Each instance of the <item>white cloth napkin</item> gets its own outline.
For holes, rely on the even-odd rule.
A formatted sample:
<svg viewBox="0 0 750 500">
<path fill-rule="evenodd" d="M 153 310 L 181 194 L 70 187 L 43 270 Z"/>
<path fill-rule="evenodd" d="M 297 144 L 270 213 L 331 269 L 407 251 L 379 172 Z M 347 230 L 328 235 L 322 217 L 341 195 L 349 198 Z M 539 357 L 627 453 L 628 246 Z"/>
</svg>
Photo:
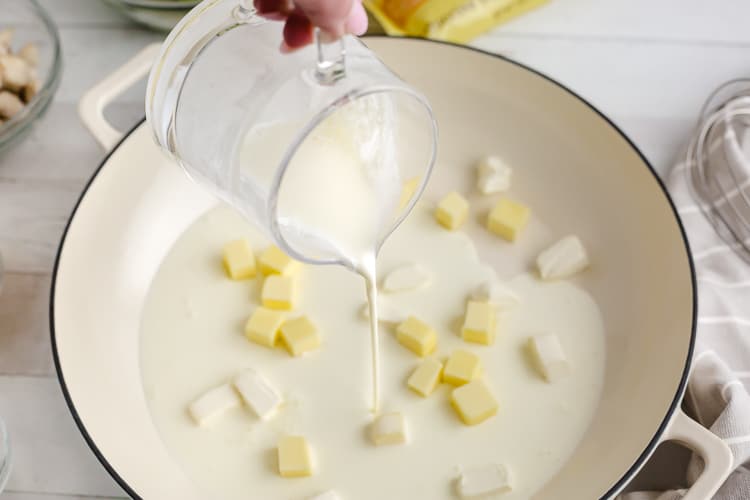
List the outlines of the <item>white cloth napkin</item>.
<svg viewBox="0 0 750 500">
<path fill-rule="evenodd" d="M 668 175 L 666 182 L 686 230 L 695 262 L 698 285 L 698 334 L 692 373 L 689 382 L 686 397 L 696 419 L 729 445 L 734 455 L 734 471 L 714 498 L 722 500 L 750 500 L 750 377 L 750 265 L 738 255 L 732 247 L 721 239 L 692 196 L 688 182 L 690 171 L 686 163 L 680 163 Z M 665 492 L 638 492 L 621 495 L 621 500 L 675 500 L 682 497 L 683 489 Z M 686 472 L 687 485 L 693 484 L 702 469 L 702 460 L 694 454 Z M 747 174 L 739 180 L 739 188 L 728 194 L 735 197 L 750 196 L 750 167 Z"/>
</svg>

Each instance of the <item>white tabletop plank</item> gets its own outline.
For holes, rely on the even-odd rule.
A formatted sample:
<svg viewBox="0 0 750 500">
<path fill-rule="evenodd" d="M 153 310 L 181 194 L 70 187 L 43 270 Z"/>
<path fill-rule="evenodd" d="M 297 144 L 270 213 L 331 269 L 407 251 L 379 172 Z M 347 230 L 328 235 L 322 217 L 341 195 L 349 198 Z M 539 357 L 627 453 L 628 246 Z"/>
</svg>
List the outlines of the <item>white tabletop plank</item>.
<svg viewBox="0 0 750 500">
<path fill-rule="evenodd" d="M 58 383 L 54 378 L 14 377 L 0 376 L 0 407 L 10 435 L 14 458 L 13 472 L 7 486 L 8 491 L 26 493 L 41 493 L 104 496 L 124 496 L 122 491 L 107 474 L 91 452 L 78 432 L 63 401 Z"/>
<path fill-rule="evenodd" d="M 108 497 L 96 496 L 66 495 L 39 493 L 27 493 L 6 491 L 0 495 L 1 500 L 109 500 L 120 499 L 124 497 Z"/>
<path fill-rule="evenodd" d="M 704 0 L 660 0 L 656 1 L 612 0 L 552 0 L 534 13 L 513 21 L 499 31 L 545 37 L 552 35 L 563 35 L 573 38 L 632 39 L 654 42 L 673 40 L 690 45 L 733 45 L 750 43 L 750 31 L 747 26 L 750 15 L 750 2 L 739 0 L 708 1 Z"/>
<path fill-rule="evenodd" d="M 511 37 L 500 32 L 485 36 L 475 41 L 473 45 L 492 51 L 496 51 L 536 68 L 562 82 L 609 114 L 660 118 L 669 117 L 694 118 L 708 94 L 718 85 L 732 78 L 750 75 L 750 61 L 747 47 L 683 44 L 674 42 L 653 44 L 647 41 L 609 41 L 568 39 L 555 36 L 540 39 Z"/>
<path fill-rule="evenodd" d="M 0 375 L 19 375 L 52 376 L 54 372 L 53 362 L 50 354 L 49 337 L 49 296 L 50 274 L 10 273 L 4 276 L 4 290 L 0 298 L 0 371 Z M 0 408 L 0 419 L 4 416 Z"/>
<path fill-rule="evenodd" d="M 163 40 L 164 35 L 144 30 L 132 25 L 122 27 L 62 28 L 60 33 L 63 50 L 64 76 L 56 98 L 59 101 L 77 103 L 83 93 L 94 85 L 106 75 L 118 68 L 147 44 Z M 138 93 L 137 98 L 143 109 L 143 93 Z M 125 101 L 136 99 L 136 94 L 132 92 Z"/>
</svg>

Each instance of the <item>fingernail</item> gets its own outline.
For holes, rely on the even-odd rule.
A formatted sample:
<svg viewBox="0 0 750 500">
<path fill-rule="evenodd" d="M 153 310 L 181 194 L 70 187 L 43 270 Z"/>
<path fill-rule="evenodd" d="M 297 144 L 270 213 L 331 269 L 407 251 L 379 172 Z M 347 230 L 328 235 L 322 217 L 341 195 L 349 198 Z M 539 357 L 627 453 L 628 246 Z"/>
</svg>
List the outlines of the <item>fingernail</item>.
<svg viewBox="0 0 750 500">
<path fill-rule="evenodd" d="M 295 11 L 288 17 L 283 30 L 283 38 L 285 42 L 290 49 L 296 49 L 305 46 L 313 41 L 313 26 L 307 17 L 302 14 Z"/>
<path fill-rule="evenodd" d="M 352 9 L 346 22 L 345 29 L 347 32 L 358 36 L 362 35 L 367 31 L 368 23 L 368 19 L 367 14 L 362 4 L 359 0 L 354 0 Z"/>
</svg>

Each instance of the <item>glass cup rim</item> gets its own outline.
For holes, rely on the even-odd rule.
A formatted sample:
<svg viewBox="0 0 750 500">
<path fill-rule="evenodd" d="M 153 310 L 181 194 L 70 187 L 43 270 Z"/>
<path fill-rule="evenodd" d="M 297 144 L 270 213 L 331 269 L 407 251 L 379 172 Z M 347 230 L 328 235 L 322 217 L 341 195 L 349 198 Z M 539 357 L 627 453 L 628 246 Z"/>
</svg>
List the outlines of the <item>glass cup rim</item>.
<svg viewBox="0 0 750 500">
<path fill-rule="evenodd" d="M 313 130 L 342 106 L 371 95 L 390 93 L 403 94 L 413 99 L 421 105 L 427 113 L 432 130 L 432 136 L 430 157 L 422 180 L 407 204 L 400 212 L 398 217 L 382 235 L 377 243 L 376 254 L 386 239 L 403 221 L 411 211 L 424 190 L 433 170 L 437 155 L 438 129 L 433 110 L 425 96 L 406 84 L 373 84 L 363 88 L 351 90 L 317 112 L 297 133 L 294 139 L 287 147 L 270 185 L 270 193 L 278 193 L 292 159 Z M 268 225 L 271 235 L 285 252 L 294 259 L 304 262 L 317 265 L 344 265 L 353 269 L 353 263 L 347 262 L 341 258 L 329 258 L 317 259 L 306 256 L 294 248 L 286 239 L 279 224 L 278 203 L 278 196 L 269 196 L 267 202 Z"/>
</svg>

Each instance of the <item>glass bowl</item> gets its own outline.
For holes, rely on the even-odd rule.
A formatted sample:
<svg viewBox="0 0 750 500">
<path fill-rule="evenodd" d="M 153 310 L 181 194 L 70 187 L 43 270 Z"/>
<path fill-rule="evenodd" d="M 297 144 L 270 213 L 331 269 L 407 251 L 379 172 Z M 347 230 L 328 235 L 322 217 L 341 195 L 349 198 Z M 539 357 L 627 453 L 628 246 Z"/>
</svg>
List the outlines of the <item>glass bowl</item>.
<svg viewBox="0 0 750 500">
<path fill-rule="evenodd" d="M 29 132 L 32 126 L 48 107 L 60 82 L 62 66 L 59 34 L 54 23 L 48 14 L 36 0 L 2 0 L 0 24 L 0 31 L 10 29 L 14 31 L 12 44 L 14 51 L 28 43 L 34 43 L 39 48 L 39 62 L 36 69 L 40 85 L 38 92 L 22 110 L 0 126 L 0 153 Z"/>
<path fill-rule="evenodd" d="M 202 0 L 103 0 L 117 9 L 136 22 L 153 29 L 164 31 L 168 31 L 172 29 L 186 13 Z"/>
</svg>

